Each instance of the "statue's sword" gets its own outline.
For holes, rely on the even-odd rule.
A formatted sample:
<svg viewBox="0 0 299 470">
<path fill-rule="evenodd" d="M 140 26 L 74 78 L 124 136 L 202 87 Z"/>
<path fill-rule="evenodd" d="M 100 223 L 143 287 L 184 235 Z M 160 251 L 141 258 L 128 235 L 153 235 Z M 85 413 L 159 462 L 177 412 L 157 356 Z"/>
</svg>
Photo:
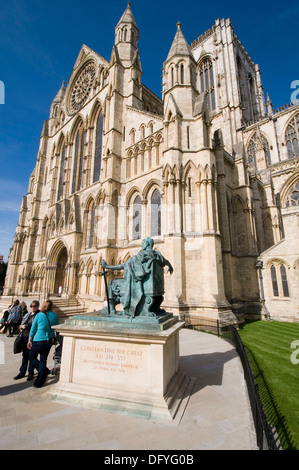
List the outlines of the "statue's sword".
<svg viewBox="0 0 299 470">
<path fill-rule="evenodd" d="M 103 272 L 100 274 L 105 277 L 104 278 L 104 279 L 106 291 L 107 302 L 108 310 L 108 314 L 110 317 L 110 305 L 108 291 L 107 277 L 107 273 L 104 266 L 102 265 Z"/>
</svg>

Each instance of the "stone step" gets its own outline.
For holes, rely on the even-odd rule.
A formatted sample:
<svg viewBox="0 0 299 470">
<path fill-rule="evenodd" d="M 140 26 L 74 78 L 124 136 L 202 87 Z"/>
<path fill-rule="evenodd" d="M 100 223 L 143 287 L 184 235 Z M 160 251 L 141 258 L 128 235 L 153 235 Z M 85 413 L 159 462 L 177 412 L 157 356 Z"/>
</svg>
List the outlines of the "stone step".
<svg viewBox="0 0 299 470">
<path fill-rule="evenodd" d="M 75 300 L 71 299 L 73 300 L 57 300 L 53 301 L 53 305 L 59 307 L 65 308 L 66 307 L 74 307 L 79 306 L 81 305 L 79 301 Z"/>
<path fill-rule="evenodd" d="M 58 316 L 59 319 L 67 318 L 71 317 L 75 315 L 83 315 L 87 313 L 86 309 L 82 309 L 74 310 L 75 309 L 69 310 L 60 310 L 56 309 L 55 312 Z"/>
<path fill-rule="evenodd" d="M 53 308 L 54 312 L 58 315 L 59 319 L 70 317 L 74 315 L 79 315 L 87 313 L 87 308 L 80 303 L 77 298 L 65 299 L 52 299 L 53 303 Z M 7 310 L 10 304 L 10 301 L 4 300 L 0 300 L 0 317 Z M 28 311 L 31 301 L 29 304 L 27 299 L 25 299 L 27 305 Z"/>
</svg>

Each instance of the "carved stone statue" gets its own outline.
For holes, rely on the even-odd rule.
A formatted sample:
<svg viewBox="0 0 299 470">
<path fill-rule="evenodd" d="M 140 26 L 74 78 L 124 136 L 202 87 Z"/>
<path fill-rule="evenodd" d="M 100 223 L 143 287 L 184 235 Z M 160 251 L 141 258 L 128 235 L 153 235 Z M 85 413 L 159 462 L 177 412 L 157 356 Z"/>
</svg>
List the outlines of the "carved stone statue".
<svg viewBox="0 0 299 470">
<path fill-rule="evenodd" d="M 164 287 L 164 267 L 168 265 L 168 271 L 172 273 L 173 269 L 169 261 L 164 258 L 160 252 L 153 250 L 154 240 L 148 237 L 142 241 L 142 250 L 136 255 L 123 264 L 114 266 L 108 266 L 104 260 L 101 261 L 104 276 L 106 269 L 117 270 L 124 270 L 124 277 L 111 280 L 108 287 L 108 302 L 107 315 L 116 315 L 115 306 L 120 303 L 123 305 L 123 312 L 117 313 L 132 317 L 155 317 L 166 312 L 159 307 L 163 301 Z M 101 313 L 104 313 L 102 309 Z"/>
</svg>

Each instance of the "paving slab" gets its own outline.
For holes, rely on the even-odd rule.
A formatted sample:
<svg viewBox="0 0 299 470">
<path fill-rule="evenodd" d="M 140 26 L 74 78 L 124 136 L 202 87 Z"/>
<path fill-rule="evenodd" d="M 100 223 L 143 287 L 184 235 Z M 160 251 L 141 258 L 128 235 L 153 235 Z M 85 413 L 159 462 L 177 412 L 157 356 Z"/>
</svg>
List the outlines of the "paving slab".
<svg viewBox="0 0 299 470">
<path fill-rule="evenodd" d="M 43 388 L 37 389 L 32 386 L 32 382 L 27 382 L 26 377 L 17 381 L 12 379 L 19 371 L 21 356 L 12 353 L 14 339 L 0 334 L 0 351 L 5 351 L 0 356 L 0 449 L 55 450 L 104 450 L 108 451 L 133 450 L 167 450 L 171 451 L 188 450 L 257 450 L 256 439 L 242 366 L 239 358 L 233 346 L 214 335 L 185 328 L 180 331 L 180 367 L 185 373 L 194 378 L 194 386 L 186 407 L 179 422 L 156 421 L 111 413 L 100 410 L 54 402 L 49 395 L 50 387 L 58 380 L 58 376 L 49 376 Z M 48 365 L 50 369 L 53 365 L 53 349 L 49 356 Z"/>
</svg>

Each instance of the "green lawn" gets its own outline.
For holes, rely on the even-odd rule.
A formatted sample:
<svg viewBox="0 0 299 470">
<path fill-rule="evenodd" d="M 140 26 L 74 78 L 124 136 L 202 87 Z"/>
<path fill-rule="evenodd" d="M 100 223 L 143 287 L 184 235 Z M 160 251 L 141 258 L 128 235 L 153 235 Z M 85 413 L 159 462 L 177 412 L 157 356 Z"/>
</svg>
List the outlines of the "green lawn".
<svg viewBox="0 0 299 470">
<path fill-rule="evenodd" d="M 240 336 L 245 346 L 256 381 L 258 385 L 265 412 L 269 423 L 276 427 L 282 446 L 284 450 L 299 450 L 299 363 L 294 363 L 299 361 L 299 323 L 291 323 L 271 321 L 257 321 L 244 324 L 239 331 Z M 297 341 L 297 345 L 291 346 L 293 341 Z"/>
</svg>

